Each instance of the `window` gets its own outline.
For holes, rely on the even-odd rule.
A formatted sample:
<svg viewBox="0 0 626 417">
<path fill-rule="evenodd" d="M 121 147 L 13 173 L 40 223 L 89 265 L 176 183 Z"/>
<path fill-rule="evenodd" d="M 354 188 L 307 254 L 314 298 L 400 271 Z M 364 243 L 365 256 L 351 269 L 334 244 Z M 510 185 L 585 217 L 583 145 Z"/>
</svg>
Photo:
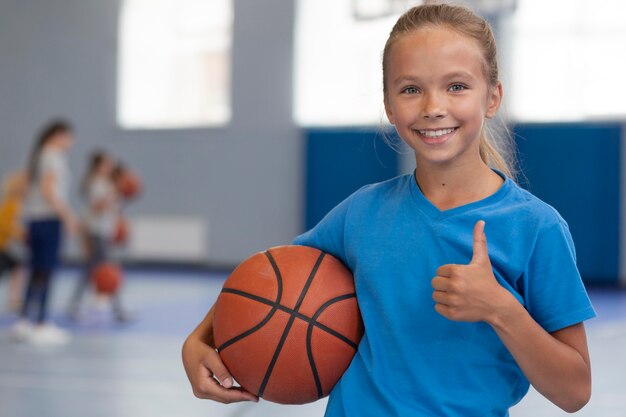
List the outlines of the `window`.
<svg viewBox="0 0 626 417">
<path fill-rule="evenodd" d="M 125 0 L 122 5 L 119 32 L 118 102 L 117 115 L 119 125 L 125 128 L 180 128 L 221 125 L 230 121 L 230 78 L 232 31 L 232 0 Z"/>
<path fill-rule="evenodd" d="M 375 4 L 386 2 L 378 1 L 324 0 L 300 0 L 298 4 L 296 23 L 294 90 L 294 118 L 299 125 L 311 126 L 328 125 L 349 125 L 378 124 L 384 119 L 382 84 L 381 54 L 389 32 L 400 12 Z"/>
<path fill-rule="evenodd" d="M 332 125 L 377 125 L 388 120 L 384 114 L 382 87 L 382 52 L 389 33 L 400 15 L 414 5 L 421 4 L 423 0 L 299 0 L 296 22 L 296 38 L 294 78 L 294 118 L 299 125 L 309 126 Z M 507 12 L 514 7 L 514 0 L 458 0 L 457 3 L 466 4 L 485 16 L 493 16 Z"/>
<path fill-rule="evenodd" d="M 623 17 L 626 13 L 626 3 L 621 0 L 519 0 L 517 9 L 508 24 L 501 27 L 505 31 L 512 31 L 511 84 L 507 87 L 511 89 L 510 113 L 515 120 L 525 121 L 584 120 L 625 116 L 626 112 L 623 98 L 626 94 L 626 84 L 620 81 L 626 71 L 626 26 L 623 22 Z"/>
</svg>

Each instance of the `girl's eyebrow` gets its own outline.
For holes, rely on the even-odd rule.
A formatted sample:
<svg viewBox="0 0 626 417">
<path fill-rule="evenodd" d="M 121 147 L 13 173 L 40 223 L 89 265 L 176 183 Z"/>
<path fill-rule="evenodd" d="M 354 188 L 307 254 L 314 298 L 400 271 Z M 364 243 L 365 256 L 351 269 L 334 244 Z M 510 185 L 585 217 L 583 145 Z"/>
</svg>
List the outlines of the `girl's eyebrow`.
<svg viewBox="0 0 626 417">
<path fill-rule="evenodd" d="M 463 70 L 458 70 L 442 74 L 442 78 L 446 79 L 446 80 L 450 79 L 459 78 L 467 80 L 474 80 L 475 76 L 468 72 Z M 421 79 L 419 77 L 411 75 L 399 75 L 392 83 L 396 85 L 405 82 L 417 82 Z"/>
<path fill-rule="evenodd" d="M 445 74 L 444 75 L 445 79 L 460 78 L 471 80 L 475 79 L 474 75 L 468 72 L 464 71 L 453 71 L 453 72 Z"/>
</svg>

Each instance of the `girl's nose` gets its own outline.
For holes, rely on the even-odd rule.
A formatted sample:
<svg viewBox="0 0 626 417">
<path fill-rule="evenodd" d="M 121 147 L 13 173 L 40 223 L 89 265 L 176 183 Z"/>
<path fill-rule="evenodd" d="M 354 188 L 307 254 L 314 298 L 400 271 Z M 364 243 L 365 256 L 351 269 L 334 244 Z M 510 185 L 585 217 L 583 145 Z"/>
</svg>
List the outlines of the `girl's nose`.
<svg viewBox="0 0 626 417">
<path fill-rule="evenodd" d="M 422 116 L 426 119 L 440 119 L 446 116 L 447 112 L 440 98 L 435 94 L 430 93 L 425 95 L 423 103 Z"/>
</svg>

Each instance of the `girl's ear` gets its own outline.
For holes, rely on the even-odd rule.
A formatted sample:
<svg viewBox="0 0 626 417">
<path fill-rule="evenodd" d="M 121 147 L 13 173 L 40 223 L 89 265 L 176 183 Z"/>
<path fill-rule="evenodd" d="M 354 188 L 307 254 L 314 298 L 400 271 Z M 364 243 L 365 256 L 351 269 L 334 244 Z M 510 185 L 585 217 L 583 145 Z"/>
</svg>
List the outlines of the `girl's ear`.
<svg viewBox="0 0 626 417">
<path fill-rule="evenodd" d="M 487 108 L 486 112 L 485 117 L 489 119 L 495 116 L 501 104 L 502 100 L 503 93 L 502 82 L 498 81 L 497 85 L 490 90 L 488 99 Z"/>
<path fill-rule="evenodd" d="M 386 114 L 388 119 L 392 125 L 394 124 L 394 120 L 393 113 L 391 109 L 390 105 L 387 98 L 385 96 L 384 101 L 384 105 Z"/>
</svg>

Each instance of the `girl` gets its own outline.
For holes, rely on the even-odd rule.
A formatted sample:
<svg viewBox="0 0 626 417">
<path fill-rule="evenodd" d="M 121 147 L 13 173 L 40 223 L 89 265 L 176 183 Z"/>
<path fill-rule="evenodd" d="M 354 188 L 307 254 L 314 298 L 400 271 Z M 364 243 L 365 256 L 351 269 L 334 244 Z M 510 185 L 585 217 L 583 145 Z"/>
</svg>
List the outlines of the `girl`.
<svg viewBox="0 0 626 417">
<path fill-rule="evenodd" d="M 315 228 L 297 238 L 294 243 L 319 248 L 341 258 L 354 273 L 357 295 L 366 330 L 353 361 L 330 395 L 326 416 L 508 416 L 508 410 L 526 394 L 530 384 L 564 411 L 573 412 L 587 404 L 591 389 L 590 364 L 583 321 L 595 316 L 576 267 L 574 248 L 567 225 L 554 209 L 518 187 L 511 178 L 511 170 L 486 132 L 485 121 L 495 116 L 502 99 L 494 39 L 488 23 L 465 8 L 447 5 L 425 5 L 412 8 L 399 19 L 390 34 L 383 53 L 384 104 L 387 116 L 401 137 L 414 150 L 416 165 L 415 173 L 362 188 L 332 210 Z M 226 402 L 256 399 L 252 394 L 232 389 L 232 379 L 212 347 L 212 310 L 183 346 L 183 359 L 196 396 Z"/>
<path fill-rule="evenodd" d="M 86 258 L 85 270 L 75 289 L 71 302 L 69 312 L 71 318 L 77 319 L 79 315 L 80 301 L 91 280 L 93 269 L 102 262 L 111 261 L 111 245 L 116 223 L 120 214 L 117 194 L 114 186 L 112 177 L 115 163 L 112 157 L 103 151 L 95 151 L 90 158 L 87 171 L 81 185 L 81 193 L 86 203 L 86 208 L 83 220 L 83 239 Z M 117 292 L 112 299 L 115 316 L 118 321 L 126 321 L 129 317 L 121 307 Z"/>
<path fill-rule="evenodd" d="M 36 344 L 64 344 L 70 339 L 68 333 L 47 322 L 47 304 L 50 282 L 58 264 L 62 235 L 62 223 L 71 235 L 77 231 L 77 223 L 68 202 L 70 174 L 66 160 L 66 155 L 73 141 L 72 129 L 68 122 L 59 120 L 52 122 L 43 129 L 33 148 L 28 165 L 28 175 L 29 189 L 25 204 L 25 215 L 28 220 L 28 242 L 31 253 L 30 264 L 30 276 L 19 320 L 14 329 L 14 337 L 19 340 L 27 339 Z M 35 314 L 35 327 L 29 319 L 29 314 L 32 310 Z"/>
</svg>

